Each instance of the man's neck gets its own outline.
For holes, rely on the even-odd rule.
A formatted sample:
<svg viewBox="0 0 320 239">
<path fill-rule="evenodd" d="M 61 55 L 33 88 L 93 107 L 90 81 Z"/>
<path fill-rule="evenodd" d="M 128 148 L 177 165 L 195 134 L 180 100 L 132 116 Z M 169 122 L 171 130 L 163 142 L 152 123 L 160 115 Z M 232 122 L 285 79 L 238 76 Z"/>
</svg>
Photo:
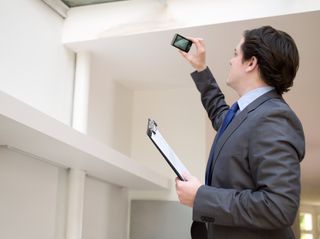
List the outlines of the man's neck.
<svg viewBox="0 0 320 239">
<path fill-rule="evenodd" d="M 269 85 L 265 83 L 265 82 L 260 79 L 259 80 L 253 81 L 252 80 L 250 84 L 248 84 L 248 83 L 244 85 L 238 87 L 240 88 L 236 89 L 235 89 L 239 96 L 240 97 L 241 97 L 247 93 L 258 88 L 264 87 L 268 87 Z"/>
</svg>

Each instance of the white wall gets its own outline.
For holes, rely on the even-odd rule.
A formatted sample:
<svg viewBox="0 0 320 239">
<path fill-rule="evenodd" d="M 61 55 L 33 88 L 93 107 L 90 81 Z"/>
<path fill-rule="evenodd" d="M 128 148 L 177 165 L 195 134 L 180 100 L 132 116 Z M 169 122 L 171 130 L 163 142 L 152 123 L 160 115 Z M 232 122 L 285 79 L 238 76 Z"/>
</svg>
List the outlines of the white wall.
<svg viewBox="0 0 320 239">
<path fill-rule="evenodd" d="M 124 154 L 130 157 L 131 143 L 131 131 L 133 96 L 133 91 L 123 86 L 119 83 L 113 80 L 106 70 L 106 67 L 100 63 L 99 59 L 92 57 L 88 115 L 87 135 L 102 142 Z M 127 238 L 128 232 L 128 217 L 129 213 L 128 202 L 128 193 L 125 189 L 87 177 L 85 189 L 83 239 L 89 239 L 93 238 L 98 239 L 112 238 L 123 239 Z"/>
<path fill-rule="evenodd" d="M 127 191 L 124 189 L 89 177 L 86 180 L 85 190 L 84 211 L 83 234 L 82 238 L 85 239 L 125 239 L 127 236 L 128 210 L 128 200 Z"/>
<path fill-rule="evenodd" d="M 88 135 L 106 144 L 124 154 L 130 157 L 131 143 L 131 130 L 133 98 L 133 91 L 123 86 L 119 83 L 113 80 L 106 70 L 106 66 L 102 65 L 99 59 L 93 58 L 91 66 L 91 76 L 89 101 L 88 118 Z"/>
<path fill-rule="evenodd" d="M 4 147 L 0 147 L 0 190 L 1 194 L 0 199 L 0 238 L 13 239 L 62 239 L 66 238 L 66 224 L 67 194 L 68 174 L 67 170 L 53 165 L 24 153 L 9 150 Z M 83 227 L 82 239 L 89 239 L 93 238 L 98 239 L 112 238 L 123 239 L 127 238 L 128 212 L 128 192 L 124 189 L 86 176 L 84 199 L 83 222 Z"/>
<path fill-rule="evenodd" d="M 70 51 L 63 47 L 61 43 L 63 19 L 54 12 L 45 4 L 41 1 L 37 0 L 19 0 L 17 1 L 2 1 L 0 9 L 0 27 L 1 31 L 0 44 L 0 90 L 5 92 L 29 104 L 43 112 L 67 124 L 70 123 L 72 104 L 74 66 L 74 54 Z"/>
<path fill-rule="evenodd" d="M 61 33 L 63 20 L 46 5 L 42 1 L 34 0 L 21 0 L 19 1 L 5 1 L 1 3 L 0 14 L 0 27 L 1 31 L 0 44 L 0 90 L 5 92 L 31 105 L 35 108 L 67 124 L 70 124 L 73 88 L 74 54 L 61 45 Z M 15 239 L 24 238 L 37 239 L 50 238 L 63 239 L 65 235 L 66 179 L 67 175 L 66 170 L 56 167 L 23 154 L 10 151 L 2 147 L 0 151 L 0 238 Z"/>
<path fill-rule="evenodd" d="M 155 120 L 158 125 L 158 129 L 176 153 L 192 174 L 204 182 L 204 173 L 207 160 L 206 145 L 206 126 L 205 113 L 200 100 L 200 96 L 195 87 L 194 88 L 142 91 L 135 91 L 134 96 L 134 101 L 132 127 L 132 158 L 141 162 L 146 166 L 155 170 L 164 175 L 168 175 L 174 181 L 175 175 L 171 169 L 166 163 L 160 154 L 146 135 L 147 123 L 148 118 Z M 143 197 L 135 194 L 134 198 L 145 197 L 162 199 L 177 200 L 176 194 L 173 186 L 170 196 L 166 193 L 160 195 L 154 192 L 144 193 Z"/>
<path fill-rule="evenodd" d="M 26 155 L 8 150 L 0 146 L 0 190 L 1 194 L 0 199 L 0 238 L 13 239 L 43 239 L 48 238 L 63 239 L 65 229 L 64 225 L 65 217 L 63 210 L 65 203 L 64 191 L 65 187 L 65 182 L 66 170 L 45 163 Z"/>
<path fill-rule="evenodd" d="M 3 1 L 0 10 L 0 27 L 1 31 L 0 46 L 0 89 L 39 110 L 69 125 L 71 120 L 75 58 L 74 53 L 64 47 L 61 43 L 63 20 L 45 4 L 38 0 Z M 64 239 L 66 231 L 66 218 L 68 187 L 67 189 L 68 175 L 67 170 L 51 165 L 44 161 L 0 147 L 0 238 L 13 239 Z M 86 178 L 84 205 L 84 211 L 83 238 L 126 238 L 127 231 L 128 196 L 124 190 L 107 183 L 98 181 L 90 178 Z M 114 124 L 105 124 L 110 118 L 124 116 L 131 128 L 131 120 L 127 118 L 122 106 L 114 102 L 118 99 L 114 92 L 123 92 L 127 95 L 125 88 L 115 85 L 115 91 L 109 87 L 106 102 L 103 97 L 97 101 L 102 110 L 107 106 L 107 113 L 97 126 L 98 135 L 93 136 L 107 137 L 116 148 L 121 148 L 129 154 L 130 137 L 121 142 L 122 135 L 114 137 Z M 119 104 L 126 104 L 126 99 Z M 102 88 L 101 95 L 106 92 Z M 113 107 L 119 107 L 118 111 Z"/>
</svg>

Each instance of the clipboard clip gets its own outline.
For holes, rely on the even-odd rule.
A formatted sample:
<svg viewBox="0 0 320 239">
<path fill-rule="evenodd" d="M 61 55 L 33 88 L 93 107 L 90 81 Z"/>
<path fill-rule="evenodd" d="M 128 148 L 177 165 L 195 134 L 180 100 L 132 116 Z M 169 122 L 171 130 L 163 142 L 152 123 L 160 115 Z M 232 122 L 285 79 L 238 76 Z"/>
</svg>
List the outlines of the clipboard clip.
<svg viewBox="0 0 320 239">
<path fill-rule="evenodd" d="M 155 133 L 156 135 L 157 128 L 157 124 L 154 120 L 148 119 L 148 126 L 147 133 L 150 138 L 153 132 L 154 135 Z"/>
</svg>

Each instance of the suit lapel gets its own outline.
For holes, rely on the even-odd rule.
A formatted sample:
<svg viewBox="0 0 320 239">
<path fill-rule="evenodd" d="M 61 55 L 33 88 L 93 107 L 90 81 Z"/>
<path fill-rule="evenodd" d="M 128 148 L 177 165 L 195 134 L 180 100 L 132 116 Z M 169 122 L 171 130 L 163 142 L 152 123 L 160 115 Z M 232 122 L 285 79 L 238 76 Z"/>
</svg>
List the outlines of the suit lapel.
<svg viewBox="0 0 320 239">
<path fill-rule="evenodd" d="M 273 90 L 272 90 L 259 97 L 251 103 L 242 111 L 238 114 L 226 129 L 219 139 L 215 148 L 214 153 L 214 159 L 211 170 L 213 170 L 217 159 L 223 146 L 227 140 L 238 127 L 246 120 L 248 113 L 256 109 L 257 108 L 266 101 L 270 99 L 276 98 L 280 98 L 282 97 L 278 94 Z"/>
</svg>

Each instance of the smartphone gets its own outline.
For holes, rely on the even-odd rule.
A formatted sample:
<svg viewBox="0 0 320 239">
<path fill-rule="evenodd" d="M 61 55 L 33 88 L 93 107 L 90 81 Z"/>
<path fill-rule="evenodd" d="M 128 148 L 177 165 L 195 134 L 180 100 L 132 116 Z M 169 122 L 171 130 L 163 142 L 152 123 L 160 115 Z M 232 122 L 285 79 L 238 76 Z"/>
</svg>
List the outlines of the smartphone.
<svg viewBox="0 0 320 239">
<path fill-rule="evenodd" d="M 185 52 L 189 52 L 190 49 L 193 42 L 190 40 L 178 34 L 175 34 L 172 40 L 171 45 Z"/>
</svg>

